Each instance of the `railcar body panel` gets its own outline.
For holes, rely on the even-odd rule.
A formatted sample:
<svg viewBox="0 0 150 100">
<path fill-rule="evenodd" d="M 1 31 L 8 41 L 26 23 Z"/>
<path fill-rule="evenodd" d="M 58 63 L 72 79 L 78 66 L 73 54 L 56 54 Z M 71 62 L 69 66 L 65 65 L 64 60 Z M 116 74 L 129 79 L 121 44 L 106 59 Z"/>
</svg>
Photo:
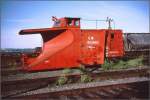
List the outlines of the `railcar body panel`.
<svg viewBox="0 0 150 100">
<path fill-rule="evenodd" d="M 114 57 L 122 57 L 124 54 L 124 48 L 123 37 L 122 30 L 106 30 L 107 36 L 106 42 L 107 40 L 106 49 L 106 57 L 111 57 L 109 58 Z"/>
<path fill-rule="evenodd" d="M 91 65 L 96 64 L 103 64 L 104 62 L 104 53 L 105 47 L 104 49 L 105 45 L 105 31 L 103 30 L 82 30 L 81 43 L 81 55 L 82 63 L 85 64 Z"/>
</svg>

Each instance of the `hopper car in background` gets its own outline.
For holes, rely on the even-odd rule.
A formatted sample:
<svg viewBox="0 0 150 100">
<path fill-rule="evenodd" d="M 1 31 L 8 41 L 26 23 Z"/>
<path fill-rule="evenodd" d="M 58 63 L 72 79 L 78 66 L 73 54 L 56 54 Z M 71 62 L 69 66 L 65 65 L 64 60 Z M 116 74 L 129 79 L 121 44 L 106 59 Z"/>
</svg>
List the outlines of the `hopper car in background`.
<svg viewBox="0 0 150 100">
<path fill-rule="evenodd" d="M 80 18 L 74 18 L 66 17 L 58 19 L 56 17 L 52 17 L 54 24 L 52 28 L 31 29 L 26 29 L 19 32 L 20 35 L 35 34 L 41 34 L 41 35 L 43 39 L 43 45 L 41 49 L 37 47 L 36 54 L 38 54 L 34 57 L 30 57 L 29 55 L 23 54 L 22 59 L 23 65 L 23 69 L 29 71 L 34 71 L 53 70 L 65 68 L 73 68 L 81 66 L 79 65 L 90 66 L 100 65 L 104 64 L 104 60 L 106 59 L 119 58 L 123 57 L 125 53 L 125 49 L 126 50 L 136 49 L 131 46 L 136 44 L 137 42 L 135 43 L 136 40 L 133 41 L 131 34 L 129 35 L 125 34 L 124 35 L 122 30 L 120 29 L 111 29 L 110 27 L 107 29 L 81 29 L 80 26 Z M 149 47 L 150 42 L 148 45 L 145 41 L 145 47 L 147 46 Z M 148 33 L 147 37 L 150 36 Z"/>
<path fill-rule="evenodd" d="M 150 33 L 123 33 L 124 41 L 124 50 L 127 51 L 149 51 L 150 49 Z"/>
</svg>

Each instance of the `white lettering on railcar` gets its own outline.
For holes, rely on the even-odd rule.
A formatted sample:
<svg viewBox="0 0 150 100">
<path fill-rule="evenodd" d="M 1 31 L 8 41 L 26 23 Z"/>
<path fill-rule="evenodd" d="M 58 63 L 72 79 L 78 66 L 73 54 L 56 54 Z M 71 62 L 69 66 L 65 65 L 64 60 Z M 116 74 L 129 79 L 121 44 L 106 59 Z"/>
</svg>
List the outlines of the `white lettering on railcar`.
<svg viewBox="0 0 150 100">
<path fill-rule="evenodd" d="M 99 41 L 98 40 L 94 40 L 96 39 L 92 36 L 88 36 L 87 44 L 88 48 L 93 49 L 97 47 L 95 46 L 99 44 Z"/>
<path fill-rule="evenodd" d="M 88 45 L 99 44 L 99 41 L 95 40 L 93 36 L 88 36 L 88 40 L 87 43 Z"/>
</svg>

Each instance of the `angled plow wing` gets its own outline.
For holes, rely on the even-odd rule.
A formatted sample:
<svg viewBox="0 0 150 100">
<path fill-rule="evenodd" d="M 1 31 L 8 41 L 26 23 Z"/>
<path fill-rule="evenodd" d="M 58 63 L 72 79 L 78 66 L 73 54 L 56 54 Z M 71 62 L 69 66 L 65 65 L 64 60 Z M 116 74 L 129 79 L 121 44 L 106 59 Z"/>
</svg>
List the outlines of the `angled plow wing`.
<svg viewBox="0 0 150 100">
<path fill-rule="evenodd" d="M 32 69 L 32 68 L 37 66 L 43 63 L 44 63 L 44 61 L 48 60 L 50 57 L 59 52 L 68 46 L 73 42 L 74 38 L 73 34 L 70 32 L 68 31 L 70 30 L 67 30 L 61 33 L 57 36 L 53 38 L 48 41 L 44 42 L 42 53 L 36 58 L 35 58 L 33 62 L 29 64 L 27 68 L 28 68 L 28 70 Z"/>
</svg>

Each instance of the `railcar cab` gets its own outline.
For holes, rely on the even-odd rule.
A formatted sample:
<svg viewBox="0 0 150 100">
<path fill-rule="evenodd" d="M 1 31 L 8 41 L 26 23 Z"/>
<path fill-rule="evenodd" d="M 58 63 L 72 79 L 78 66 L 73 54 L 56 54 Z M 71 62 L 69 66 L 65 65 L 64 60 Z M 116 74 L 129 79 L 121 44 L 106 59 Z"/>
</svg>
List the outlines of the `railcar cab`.
<svg viewBox="0 0 150 100">
<path fill-rule="evenodd" d="M 57 18 L 53 16 L 52 19 L 54 22 L 54 23 L 53 27 L 56 28 L 62 27 L 63 28 L 80 28 L 80 18 L 76 18 L 66 17 L 58 19 Z"/>
</svg>

